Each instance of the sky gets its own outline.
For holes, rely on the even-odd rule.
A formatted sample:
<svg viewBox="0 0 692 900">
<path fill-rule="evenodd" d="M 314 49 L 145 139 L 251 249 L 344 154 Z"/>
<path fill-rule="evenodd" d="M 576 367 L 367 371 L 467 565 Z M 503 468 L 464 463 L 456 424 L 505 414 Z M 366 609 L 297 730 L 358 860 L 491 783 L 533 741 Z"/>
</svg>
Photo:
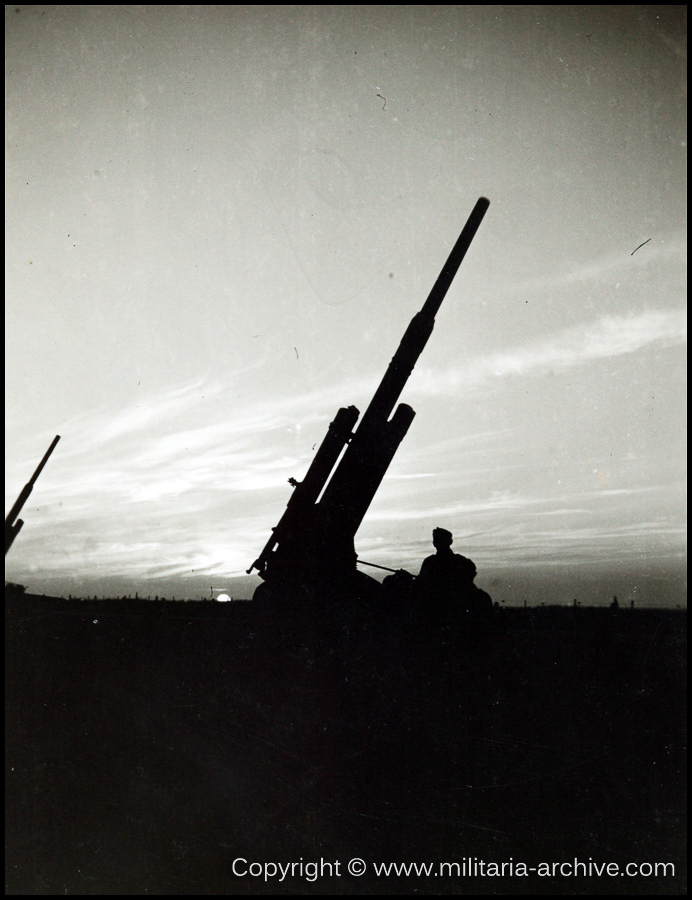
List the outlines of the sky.
<svg viewBox="0 0 692 900">
<path fill-rule="evenodd" d="M 302 478 L 338 407 L 355 404 L 363 413 L 411 317 L 422 305 L 478 196 L 488 196 L 491 206 L 436 319 L 436 328 L 400 398 L 417 412 L 355 540 L 360 559 L 417 573 L 437 525 L 454 532 L 454 549 L 476 561 L 479 583 L 500 603 L 579 602 L 685 605 L 686 521 L 686 12 L 683 6 L 6 6 L 6 511 L 57 434 L 62 437 L 21 514 L 26 523 L 6 559 L 6 577 L 40 594 L 249 597 L 259 578 L 245 576 L 291 497 L 288 477 Z"/>
</svg>

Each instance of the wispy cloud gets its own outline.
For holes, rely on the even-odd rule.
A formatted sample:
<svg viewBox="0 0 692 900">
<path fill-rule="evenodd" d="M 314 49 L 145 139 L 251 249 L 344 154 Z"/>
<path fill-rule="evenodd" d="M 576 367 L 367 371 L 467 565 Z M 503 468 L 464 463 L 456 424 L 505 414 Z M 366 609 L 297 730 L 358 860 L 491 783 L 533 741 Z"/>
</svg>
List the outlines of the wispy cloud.
<svg viewBox="0 0 692 900">
<path fill-rule="evenodd" d="M 197 574 L 240 574 L 251 563 L 281 515 L 292 491 L 285 482 L 289 474 L 301 479 L 338 406 L 360 394 L 370 397 L 374 386 L 366 379 L 354 379 L 295 396 L 236 403 L 237 385 L 200 381 L 144 397 L 127 407 L 116 410 L 101 409 L 63 424 L 61 443 L 27 506 L 27 526 L 12 551 L 11 568 L 84 575 L 123 569 L 144 579 Z M 420 446 L 412 463 L 394 469 L 388 483 L 400 485 L 389 492 L 384 486 L 366 520 L 361 538 L 382 558 L 401 558 L 403 531 L 423 529 L 442 520 L 468 529 L 470 520 L 483 521 L 483 531 L 493 539 L 493 524 L 524 520 L 516 553 L 539 553 L 539 543 L 527 539 L 525 520 L 542 515 L 554 517 L 553 546 L 565 544 L 559 534 L 575 534 L 575 548 L 581 543 L 575 521 L 599 496 L 601 504 L 648 490 L 637 485 L 551 499 L 527 491 L 491 491 L 487 497 L 450 490 L 449 473 L 440 480 L 437 462 L 442 455 L 480 454 L 476 465 L 497 468 L 494 459 L 512 444 L 512 429 L 499 429 Z M 684 340 L 686 318 L 681 310 L 645 312 L 637 316 L 605 317 L 582 328 L 563 331 L 549 339 L 467 364 L 441 376 L 426 369 L 415 375 L 409 390 L 439 395 L 502 378 L 531 375 Z M 6 499 L 8 508 L 40 456 L 34 447 L 22 462 L 7 470 L 7 483 L 15 491 Z M 464 471 L 475 484 L 485 483 L 478 470 Z M 501 440 L 489 462 L 488 439 Z M 375 531 L 392 535 L 383 543 L 373 543 Z M 505 474 L 513 464 L 509 456 L 501 464 Z M 427 539 L 415 543 L 419 556 Z M 567 510 L 562 518 L 556 505 Z"/>
<path fill-rule="evenodd" d="M 442 520 L 453 521 L 463 517 L 488 514 L 502 513 L 505 521 L 512 519 L 517 513 L 523 520 L 527 517 L 566 515 L 573 517 L 581 515 L 592 516 L 597 510 L 602 521 L 603 502 L 627 500 L 633 502 L 639 499 L 658 496 L 667 489 L 667 485 L 650 485 L 645 487 L 637 486 L 615 489 L 595 488 L 591 490 L 566 492 L 558 495 L 529 495 L 507 490 L 493 491 L 487 496 L 473 500 L 459 500 L 430 503 L 424 504 L 414 497 L 415 507 L 409 505 L 409 499 L 391 497 L 386 509 L 372 510 L 368 517 L 369 522 L 393 522 L 423 520 Z"/>
<path fill-rule="evenodd" d="M 372 511 L 369 515 L 369 522 L 428 520 L 438 519 L 445 520 L 451 520 L 457 517 L 472 514 L 520 509 L 524 509 L 535 504 L 545 503 L 545 499 L 529 498 L 509 492 L 494 492 L 491 496 L 481 500 L 473 502 L 460 501 L 438 504 L 413 509 L 400 506 L 383 510 Z"/>
<path fill-rule="evenodd" d="M 123 569 L 141 578 L 206 573 L 242 572 L 256 556 L 290 497 L 287 475 L 302 477 L 338 406 L 336 396 L 361 385 L 336 385 L 294 397 L 231 403 L 228 384 L 199 382 L 143 396 L 137 402 L 116 410 L 98 409 L 63 423 L 59 448 L 25 508 L 26 527 L 13 549 L 10 568 L 56 573 L 64 569 L 80 576 Z M 37 451 L 33 446 L 24 459 L 8 468 L 6 507 L 10 505 L 36 464 Z"/>
<path fill-rule="evenodd" d="M 479 568 L 479 577 L 487 576 L 492 569 L 532 567 L 538 564 L 560 567 L 565 565 L 599 563 L 609 559 L 618 561 L 635 560 L 642 562 L 672 555 L 683 555 L 686 530 L 683 525 L 647 518 L 625 523 L 594 522 L 588 510 L 561 510 L 551 527 L 538 526 L 523 514 L 519 516 L 484 517 L 482 528 L 473 528 L 468 519 L 456 520 L 442 519 L 454 534 L 454 549 L 473 558 Z M 396 568 L 403 567 L 417 573 L 423 558 L 431 553 L 431 527 L 439 522 L 434 516 L 429 519 L 430 530 L 426 529 L 417 539 L 396 540 L 394 533 L 389 536 L 378 535 L 366 527 L 358 544 L 362 559 Z"/>
<path fill-rule="evenodd" d="M 443 395 L 476 389 L 494 379 L 536 375 L 549 371 L 561 371 L 587 364 L 592 361 L 625 355 L 653 346 L 672 346 L 686 342 L 686 313 L 684 309 L 650 310 L 635 315 L 605 316 L 580 327 L 566 329 L 540 341 L 478 359 L 471 360 L 460 367 L 451 368 L 444 372 L 423 367 L 412 377 L 410 392 L 425 395 Z"/>
<path fill-rule="evenodd" d="M 513 296 L 535 295 L 545 291 L 555 292 L 574 286 L 595 289 L 614 282 L 625 281 L 633 271 L 639 275 L 643 271 L 663 265 L 670 271 L 671 267 L 685 268 L 687 256 L 687 244 L 686 235 L 675 231 L 664 236 L 659 236 L 649 242 L 645 241 L 647 249 L 632 253 L 638 248 L 636 241 L 630 246 L 623 246 L 620 251 L 608 254 L 581 264 L 534 278 L 511 282 L 507 287 L 507 293 Z"/>
</svg>

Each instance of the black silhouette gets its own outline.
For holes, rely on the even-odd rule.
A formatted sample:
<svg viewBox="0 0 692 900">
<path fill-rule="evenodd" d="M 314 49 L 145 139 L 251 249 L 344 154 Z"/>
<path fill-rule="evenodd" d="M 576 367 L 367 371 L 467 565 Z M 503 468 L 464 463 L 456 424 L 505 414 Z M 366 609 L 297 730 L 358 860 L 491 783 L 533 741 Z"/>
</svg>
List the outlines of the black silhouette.
<svg viewBox="0 0 692 900">
<path fill-rule="evenodd" d="M 411 599 L 414 591 L 415 581 L 415 577 L 405 569 L 393 570 L 393 573 L 385 577 L 382 583 L 382 600 L 395 602 L 398 604 L 404 603 Z"/>
<path fill-rule="evenodd" d="M 453 536 L 451 532 L 446 529 L 437 527 L 432 531 L 432 542 L 436 550 L 435 554 L 426 558 L 423 562 L 417 581 L 417 586 L 419 591 L 428 595 L 440 597 L 450 594 L 457 595 L 460 589 L 465 590 L 472 584 L 477 572 L 476 567 L 472 560 L 452 551 Z"/>
<path fill-rule="evenodd" d="M 431 539 L 437 552 L 424 560 L 415 583 L 415 595 L 422 601 L 446 605 L 451 604 L 458 606 L 458 612 L 467 613 L 480 618 L 492 614 L 492 601 L 490 596 L 474 584 L 477 571 L 475 563 L 470 559 L 452 550 L 453 534 L 445 528 L 434 528 Z"/>
<path fill-rule="evenodd" d="M 337 607 L 339 628 L 298 605 L 283 621 L 261 620 L 261 604 L 69 600 L 31 594 L 6 598 L 7 714 L 6 895 L 209 895 L 440 894 L 479 894 L 545 896 L 546 877 L 421 877 L 414 873 L 384 882 L 369 860 L 497 860 L 603 860 L 641 859 L 675 861 L 675 876 L 612 878 L 550 878 L 559 895 L 591 895 L 601 888 L 618 895 L 681 895 L 685 886 L 685 713 L 686 611 L 638 608 L 622 618 L 585 604 L 576 611 L 555 605 L 504 608 L 488 642 L 453 615 L 448 630 L 421 627 L 422 614 L 408 617 L 389 608 L 361 617 L 346 603 Z M 351 859 L 356 852 L 369 862 L 363 877 L 326 878 L 236 878 L 232 861 Z"/>
<path fill-rule="evenodd" d="M 23 520 L 17 518 L 33 489 L 35 483 L 61 437 L 56 435 L 33 474 L 31 478 L 23 488 L 5 520 L 5 554 L 6 556 L 15 539 L 24 524 Z"/>
<path fill-rule="evenodd" d="M 378 583 L 356 570 L 355 535 L 396 451 L 416 413 L 406 404 L 395 405 L 434 327 L 435 317 L 489 205 L 488 199 L 479 198 L 422 309 L 413 317 L 385 374 L 355 432 L 359 412 L 353 405 L 338 411 L 302 482 L 289 478 L 294 490 L 285 512 L 259 556 L 248 570 L 256 569 L 269 589 L 321 591 L 324 587 L 341 587 L 349 591 L 372 592 Z"/>
</svg>

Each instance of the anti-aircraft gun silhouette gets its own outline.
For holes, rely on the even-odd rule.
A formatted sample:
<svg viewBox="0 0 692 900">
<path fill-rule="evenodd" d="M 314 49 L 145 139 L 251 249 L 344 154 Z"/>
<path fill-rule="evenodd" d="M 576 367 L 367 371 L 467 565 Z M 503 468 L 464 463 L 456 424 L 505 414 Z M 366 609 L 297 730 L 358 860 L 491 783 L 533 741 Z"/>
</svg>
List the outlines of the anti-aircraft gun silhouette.
<svg viewBox="0 0 692 900">
<path fill-rule="evenodd" d="M 17 518 L 30 494 L 36 481 L 60 439 L 60 435 L 56 435 L 30 479 L 23 488 L 5 520 L 5 554 L 6 556 L 17 535 L 23 526 L 23 520 Z"/>
<path fill-rule="evenodd" d="M 422 308 L 411 320 L 381 382 L 355 431 L 359 413 L 355 405 L 339 409 L 302 482 L 289 478 L 294 490 L 282 517 L 259 556 L 247 571 L 257 570 L 268 586 L 283 589 L 319 588 L 326 585 L 347 586 L 356 574 L 355 535 L 393 458 L 415 415 L 414 409 L 404 403 L 394 407 L 434 327 L 435 317 L 489 206 L 489 201 L 481 196 L 477 202 Z"/>
</svg>

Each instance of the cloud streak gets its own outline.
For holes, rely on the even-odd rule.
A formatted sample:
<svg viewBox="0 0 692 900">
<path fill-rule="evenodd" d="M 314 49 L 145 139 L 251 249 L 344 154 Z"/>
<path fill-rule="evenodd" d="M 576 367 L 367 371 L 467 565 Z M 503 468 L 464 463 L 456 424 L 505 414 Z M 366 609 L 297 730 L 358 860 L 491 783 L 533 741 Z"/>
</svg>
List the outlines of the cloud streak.
<svg viewBox="0 0 692 900">
<path fill-rule="evenodd" d="M 191 574 L 238 574 L 246 569 L 280 517 L 289 498 L 288 475 L 303 476 L 335 410 L 347 398 L 372 392 L 373 382 L 365 377 L 333 384 L 293 397 L 231 403 L 231 382 L 238 388 L 230 374 L 227 383 L 199 381 L 145 397 L 117 412 L 102 409 L 66 422 L 61 445 L 29 503 L 27 528 L 13 549 L 12 568 L 84 575 L 123 568 L 142 578 L 181 577 Z M 406 491 L 382 489 L 359 535 L 385 565 L 400 556 L 404 531 L 441 518 L 455 525 L 482 518 L 488 540 L 505 541 L 493 532 L 493 523 L 505 525 L 519 517 L 554 516 L 564 529 L 546 532 L 546 546 L 541 548 L 542 537 L 522 524 L 522 540 L 504 547 L 510 554 L 547 554 L 548 546 L 561 547 L 574 535 L 574 548 L 584 547 L 576 521 L 589 509 L 585 501 L 630 499 L 652 488 L 612 488 L 557 498 L 507 489 L 460 501 L 445 467 L 430 465 L 443 454 L 479 453 L 479 465 L 508 472 L 512 458 L 498 457 L 497 439 L 512 444 L 512 429 L 499 429 L 419 446 L 415 457 L 421 469 L 393 469 L 390 487 L 397 481 Z M 656 346 L 672 346 L 685 339 L 685 313 L 671 310 L 602 318 L 586 327 L 565 330 L 548 339 L 469 363 L 442 376 L 427 369 L 415 375 L 408 390 L 424 394 L 458 394 L 462 388 L 479 388 L 495 379 L 533 376 L 549 370 L 562 370 Z M 7 483 L 19 489 L 35 466 L 35 449 L 8 473 Z M 373 531 L 392 533 L 384 543 L 374 542 Z M 475 469 L 468 477 L 477 485 L 484 481 Z M 424 538 L 415 543 L 418 554 L 427 550 Z M 627 531 L 612 535 L 626 545 Z M 552 505 L 556 502 L 565 510 L 564 518 Z"/>
<path fill-rule="evenodd" d="M 628 247 L 568 270 L 509 284 L 507 293 L 512 296 L 535 295 L 546 291 L 555 292 L 574 287 L 595 289 L 612 283 L 615 278 L 625 281 L 634 270 L 638 273 L 661 265 L 669 269 L 686 266 L 687 250 L 687 242 L 685 234 L 673 233 L 666 238 L 660 238 L 649 244 L 645 253 L 631 255 L 635 245 Z"/>
<path fill-rule="evenodd" d="M 635 315 L 605 316 L 584 326 L 565 329 L 541 341 L 469 361 L 464 366 L 451 368 L 444 372 L 422 367 L 412 378 L 410 388 L 412 393 L 429 396 L 443 396 L 478 389 L 492 380 L 539 375 L 549 371 L 564 371 L 596 361 L 634 353 L 652 347 L 667 347 L 686 343 L 686 312 L 682 309 L 650 310 Z"/>
<path fill-rule="evenodd" d="M 257 554 L 290 497 L 287 475 L 302 477 L 312 458 L 314 444 L 323 439 L 330 417 L 322 408 L 337 410 L 332 396 L 357 385 L 333 386 L 289 399 L 279 398 L 240 404 L 230 403 L 228 384 L 197 382 L 142 397 L 138 402 L 113 412 L 103 408 L 63 423 L 61 446 L 24 509 L 27 526 L 13 549 L 9 568 L 58 573 L 65 570 L 85 577 L 96 572 L 127 570 L 135 575 L 154 578 L 204 572 L 212 574 L 243 571 Z M 35 466 L 35 447 L 8 471 L 6 483 L 17 491 L 5 499 L 8 507 Z"/>
</svg>

